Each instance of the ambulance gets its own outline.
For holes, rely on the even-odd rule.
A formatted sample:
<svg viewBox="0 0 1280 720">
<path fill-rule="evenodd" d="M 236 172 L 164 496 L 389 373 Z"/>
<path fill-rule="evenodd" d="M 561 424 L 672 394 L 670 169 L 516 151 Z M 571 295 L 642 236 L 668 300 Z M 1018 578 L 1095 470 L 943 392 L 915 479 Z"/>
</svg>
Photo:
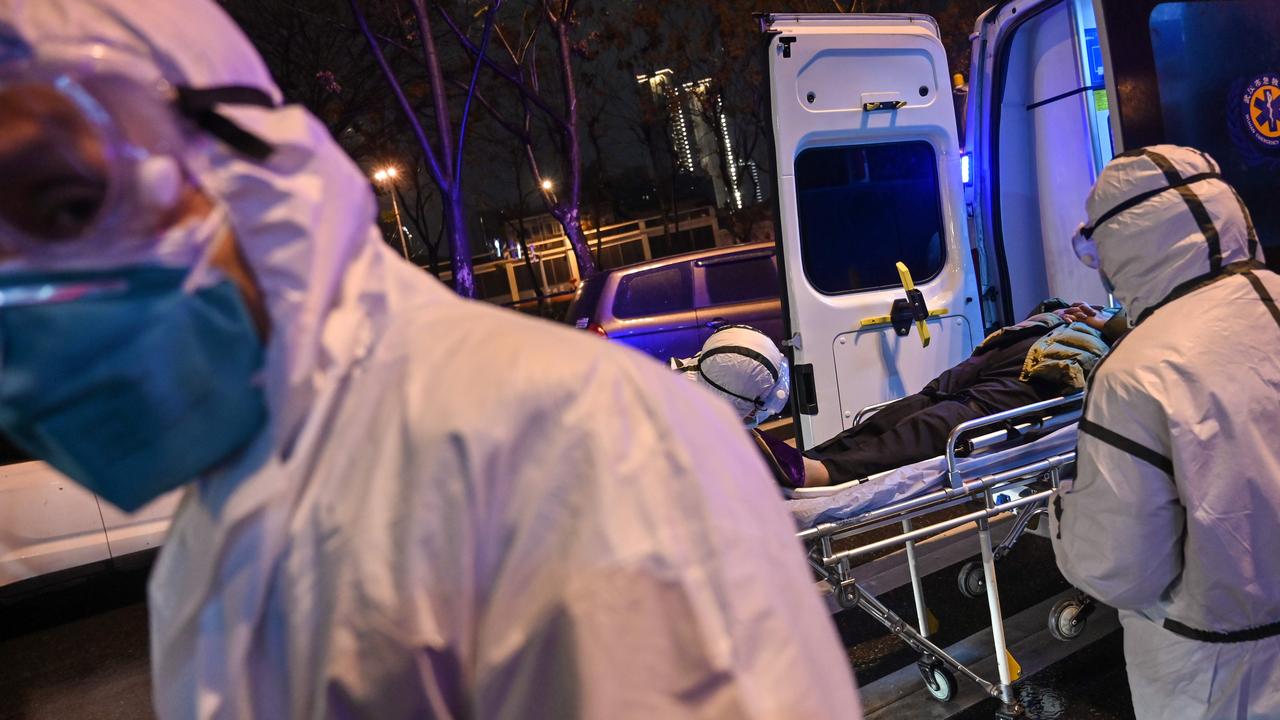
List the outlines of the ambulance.
<svg viewBox="0 0 1280 720">
<path fill-rule="evenodd" d="M 1280 203 L 1272 198 L 1280 182 L 1280 3 L 1268 0 L 1009 0 L 982 14 L 974 29 L 967 101 L 957 114 L 952 78 L 937 23 L 925 15 L 769 14 L 760 17 L 767 40 L 772 132 L 777 171 L 777 237 L 788 351 L 793 356 L 793 407 L 799 444 L 809 448 L 851 426 L 862 408 L 915 392 L 936 375 L 967 357 L 986 332 L 1022 319 L 1043 299 L 1053 297 L 1103 304 L 1109 299 L 1096 274 L 1077 261 L 1069 241 L 1085 217 L 1085 198 L 1103 166 L 1118 152 L 1165 142 L 1191 146 L 1212 154 L 1250 208 L 1272 269 L 1280 265 Z"/>
</svg>

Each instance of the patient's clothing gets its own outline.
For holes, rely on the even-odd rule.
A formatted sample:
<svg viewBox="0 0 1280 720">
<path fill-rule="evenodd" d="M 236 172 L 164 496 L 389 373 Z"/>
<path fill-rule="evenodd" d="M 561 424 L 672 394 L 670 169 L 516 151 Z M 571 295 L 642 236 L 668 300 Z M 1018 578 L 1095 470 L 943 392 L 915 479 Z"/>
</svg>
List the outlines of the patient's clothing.
<svg viewBox="0 0 1280 720">
<path fill-rule="evenodd" d="M 1000 335 L 988 339 L 970 358 L 948 370 L 928 384 L 920 393 L 903 398 L 881 409 L 868 419 L 804 453 L 806 457 L 821 461 L 837 484 L 934 457 L 943 453 L 949 433 L 960 423 L 1061 395 L 1061 387 L 1035 379 L 1021 380 L 1024 363 L 1031 348 L 1046 335 L 1044 327 L 1022 329 L 1009 328 Z"/>
</svg>

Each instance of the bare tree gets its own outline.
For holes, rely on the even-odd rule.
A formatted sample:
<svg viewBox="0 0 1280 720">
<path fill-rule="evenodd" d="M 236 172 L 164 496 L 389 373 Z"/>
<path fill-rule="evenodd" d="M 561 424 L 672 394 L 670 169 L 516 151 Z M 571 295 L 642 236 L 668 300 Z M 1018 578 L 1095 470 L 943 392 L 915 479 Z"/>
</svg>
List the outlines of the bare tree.
<svg viewBox="0 0 1280 720">
<path fill-rule="evenodd" d="M 474 98 L 478 75 L 492 29 L 495 15 L 503 0 L 492 0 L 487 9 L 480 41 L 475 47 L 476 58 L 468 91 L 462 101 L 460 117 L 455 124 L 447 92 L 446 75 L 433 33 L 430 14 L 424 0 L 408 0 L 421 52 L 421 69 L 425 74 L 430 96 L 429 113 L 433 121 L 435 144 L 431 140 L 419 116 L 419 110 L 406 94 L 403 82 L 389 63 L 383 47 L 389 40 L 374 33 L 359 0 L 348 0 L 351 11 L 422 152 L 428 174 L 440 192 L 446 233 L 449 238 L 454 289 L 465 297 L 477 297 L 471 259 L 470 241 L 462 189 L 463 152 L 471 104 Z M 456 30 L 466 36 L 462 28 Z"/>
<path fill-rule="evenodd" d="M 340 0 L 312 0 L 305 9 L 293 3 L 263 3 L 252 0 L 222 0 L 222 5 L 252 39 L 287 99 L 302 104 L 321 120 L 349 154 L 359 162 L 378 155 L 399 136 L 401 130 L 378 76 L 373 58 L 362 50 L 358 29 L 338 19 L 344 11 Z"/>
<path fill-rule="evenodd" d="M 487 57 L 443 7 L 441 0 L 434 1 L 461 47 L 491 71 L 498 84 L 514 101 L 500 104 L 480 96 L 480 100 L 495 121 L 523 147 L 528 167 L 539 187 L 546 210 L 560 223 L 573 251 L 580 275 L 587 278 L 597 271 L 583 230 L 580 210 L 583 173 L 578 102 L 574 57 L 586 54 L 586 42 L 574 40 L 578 23 L 575 13 L 576 0 L 528 0 L 494 30 L 505 56 L 501 62 Z M 561 185 L 547 172 L 542 158 L 552 155 L 565 176 Z M 557 80 L 555 89 L 544 85 L 540 63 L 546 55 Z"/>
<path fill-rule="evenodd" d="M 410 173 L 412 192 L 411 200 L 407 197 L 399 184 L 394 186 L 403 213 L 415 230 L 413 237 L 418 242 L 411 245 L 411 260 L 423 266 L 439 279 L 441 272 L 441 259 L 450 257 L 441 250 L 449 250 L 443 243 L 445 224 L 442 216 L 435 233 L 430 232 L 432 224 L 429 218 L 433 212 L 433 205 L 440 205 L 436 201 L 438 196 L 427 186 L 432 183 L 424 166 L 418 162 Z"/>
</svg>

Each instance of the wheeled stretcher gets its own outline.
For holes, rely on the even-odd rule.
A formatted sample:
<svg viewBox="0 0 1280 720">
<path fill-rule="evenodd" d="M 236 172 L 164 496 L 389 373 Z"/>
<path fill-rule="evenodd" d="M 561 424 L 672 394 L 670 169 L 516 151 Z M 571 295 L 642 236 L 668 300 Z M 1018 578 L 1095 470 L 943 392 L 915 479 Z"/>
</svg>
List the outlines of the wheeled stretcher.
<svg viewBox="0 0 1280 720">
<path fill-rule="evenodd" d="M 1013 692 L 1013 668 L 1006 644 L 995 565 L 1028 529 L 1032 520 L 1047 513 L 1049 496 L 1074 472 L 1076 428 L 1083 406 L 1083 393 L 1033 404 L 962 423 L 950 433 L 943 456 L 834 487 L 795 490 L 788 503 L 809 553 L 810 564 L 830 588 L 841 608 L 862 608 L 920 655 L 918 666 L 929 693 L 940 700 L 950 700 L 956 690 L 956 674 L 966 676 L 1003 703 L 1002 716 L 1016 717 L 1022 714 Z M 916 556 L 917 541 L 971 524 L 976 526 L 981 560 L 963 566 L 959 580 L 961 591 L 972 597 L 986 593 L 1000 678 L 990 683 L 929 640 L 928 612 Z M 854 560 L 900 546 L 905 548 L 918 624 L 914 628 L 860 585 L 855 577 Z M 1079 634 L 1092 605 L 1083 594 L 1054 606 L 1049 628 L 1058 639 L 1069 639 Z M 898 524 L 902 530 L 891 537 L 840 550 L 836 546 L 863 533 Z M 993 548 L 990 520 L 1010 512 L 1015 516 L 1005 538 Z M 860 421 L 888 403 L 865 408 L 854 421 Z"/>
</svg>

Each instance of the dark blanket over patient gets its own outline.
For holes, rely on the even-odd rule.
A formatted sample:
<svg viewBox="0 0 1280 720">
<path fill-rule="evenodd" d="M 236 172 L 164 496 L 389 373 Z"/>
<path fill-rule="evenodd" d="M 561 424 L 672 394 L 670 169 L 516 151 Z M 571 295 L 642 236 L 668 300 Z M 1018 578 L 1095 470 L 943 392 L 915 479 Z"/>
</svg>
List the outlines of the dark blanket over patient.
<svg viewBox="0 0 1280 720">
<path fill-rule="evenodd" d="M 836 482 L 866 476 L 941 455 L 951 430 L 963 422 L 1057 396 L 1057 388 L 1046 382 L 1020 380 L 1024 360 L 1032 345 L 1044 335 L 1042 330 L 999 347 L 974 355 L 940 375 L 918 393 L 903 398 L 883 408 L 861 423 L 804 453 L 808 457 L 822 462 Z"/>
<path fill-rule="evenodd" d="M 969 358 L 939 375 L 918 393 L 901 399 L 879 410 L 866 420 L 804 453 L 806 457 L 820 461 L 837 484 L 935 457 L 943 453 L 948 436 L 955 427 L 964 422 L 1081 390 L 1084 376 L 1107 350 L 1111 334 L 1068 323 L 1052 313 L 1040 313 L 1017 325 L 1002 330 L 987 338 Z"/>
</svg>

